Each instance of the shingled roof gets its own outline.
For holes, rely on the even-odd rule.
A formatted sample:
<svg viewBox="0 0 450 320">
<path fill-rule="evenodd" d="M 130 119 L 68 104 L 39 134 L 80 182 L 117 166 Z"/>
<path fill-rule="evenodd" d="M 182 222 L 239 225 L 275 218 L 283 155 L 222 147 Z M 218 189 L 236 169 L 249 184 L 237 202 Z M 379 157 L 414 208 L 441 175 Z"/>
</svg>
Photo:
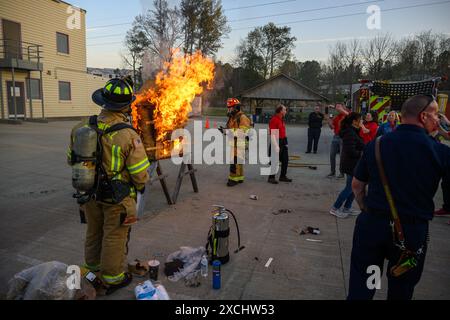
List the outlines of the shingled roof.
<svg viewBox="0 0 450 320">
<path fill-rule="evenodd" d="M 253 87 L 242 92 L 239 96 L 242 98 L 276 100 L 289 100 L 312 101 L 328 101 L 328 98 L 311 89 L 290 77 L 285 74 L 281 73 Z"/>
</svg>

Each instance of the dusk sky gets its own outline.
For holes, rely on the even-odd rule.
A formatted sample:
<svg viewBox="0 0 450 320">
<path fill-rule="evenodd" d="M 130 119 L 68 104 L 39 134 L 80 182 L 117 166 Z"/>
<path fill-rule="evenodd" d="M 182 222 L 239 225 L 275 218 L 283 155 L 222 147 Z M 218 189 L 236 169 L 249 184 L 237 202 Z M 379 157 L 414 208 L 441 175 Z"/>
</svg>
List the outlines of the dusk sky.
<svg viewBox="0 0 450 320">
<path fill-rule="evenodd" d="M 303 1 L 297 0 L 222 0 L 223 7 L 232 30 L 223 42 L 223 48 L 217 53 L 217 60 L 230 63 L 235 55 L 236 46 L 253 28 L 270 22 L 291 27 L 291 34 L 297 38 L 296 46 L 294 52 L 297 60 L 302 61 L 314 59 L 325 62 L 328 56 L 329 47 L 338 40 L 347 41 L 356 37 L 364 41 L 381 33 L 391 33 L 396 39 L 425 30 L 450 34 L 450 1 L 436 0 L 386 0 L 382 1 L 354 0 L 337 1 L 329 0 Z M 69 0 L 70 3 L 87 10 L 87 54 L 89 67 L 124 67 L 120 56 L 126 31 L 130 28 L 135 16 L 151 8 L 154 0 Z M 369 30 L 366 23 L 369 15 L 366 11 L 370 5 L 378 5 L 381 10 L 381 30 Z M 178 5 L 180 0 L 169 0 L 170 5 Z"/>
</svg>

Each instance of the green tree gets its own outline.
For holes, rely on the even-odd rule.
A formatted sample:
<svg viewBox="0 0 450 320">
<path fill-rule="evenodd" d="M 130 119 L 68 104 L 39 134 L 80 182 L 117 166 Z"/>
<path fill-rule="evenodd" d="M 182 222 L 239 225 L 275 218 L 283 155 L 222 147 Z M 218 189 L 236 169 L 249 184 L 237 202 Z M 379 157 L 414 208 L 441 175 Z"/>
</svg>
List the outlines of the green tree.
<svg viewBox="0 0 450 320">
<path fill-rule="evenodd" d="M 326 67 L 324 71 L 324 76 L 325 82 L 329 88 L 327 93 L 331 94 L 330 96 L 333 101 L 337 101 L 338 95 L 337 86 L 343 83 L 342 79 L 344 74 L 345 68 L 345 53 L 339 43 L 335 46 L 330 48 L 330 53 L 328 62 Z"/>
<path fill-rule="evenodd" d="M 183 24 L 184 42 L 183 46 L 185 53 L 192 54 L 194 50 L 199 50 L 206 55 L 211 55 L 216 53 L 222 46 L 222 38 L 231 30 L 227 24 L 227 20 L 224 14 L 221 2 L 220 0 L 182 0 L 181 5 L 181 13 Z"/>
<path fill-rule="evenodd" d="M 182 0 L 180 6 L 180 10 L 183 23 L 182 27 L 184 39 L 183 49 L 185 53 L 192 54 L 194 50 L 195 46 L 196 39 L 196 35 L 199 22 L 199 17 L 201 8 L 202 0 Z"/>
<path fill-rule="evenodd" d="M 132 27 L 135 28 L 145 35 L 147 42 L 147 47 L 155 62 L 157 60 L 158 68 L 162 69 L 164 62 L 170 62 L 173 54 L 173 50 L 181 45 L 181 27 L 179 10 L 175 7 L 173 8 L 169 8 L 167 0 L 154 0 L 153 4 L 154 8 L 153 10 L 149 10 L 145 13 L 136 17 Z"/>
<path fill-rule="evenodd" d="M 227 98 L 238 96 L 241 92 L 254 86 L 264 80 L 257 72 L 239 67 L 235 68 L 228 63 L 222 64 L 220 61 L 216 63 L 215 71 L 216 75 L 215 78 L 214 89 L 211 95 L 211 99 L 212 105 L 225 107 Z"/>
<path fill-rule="evenodd" d="M 365 64 L 367 74 L 372 80 L 381 79 L 383 73 L 383 69 L 386 61 L 390 61 L 393 59 L 395 52 L 395 42 L 390 34 L 386 34 L 384 35 L 380 35 L 374 38 L 369 40 L 366 45 L 361 51 L 362 58 Z"/>
<path fill-rule="evenodd" d="M 149 45 L 149 41 L 145 35 L 138 26 L 133 26 L 127 33 L 125 39 L 125 45 L 126 53 L 122 54 L 122 58 L 126 65 L 132 68 L 133 72 L 133 80 L 136 88 L 138 86 L 138 81 L 137 81 L 140 76 L 138 75 L 144 54 Z"/>
<path fill-rule="evenodd" d="M 251 56 L 256 55 L 262 63 L 258 71 L 264 78 L 270 77 L 274 75 L 274 72 L 280 68 L 284 61 L 288 60 L 292 55 L 292 50 L 294 47 L 295 37 L 291 37 L 289 27 L 277 27 L 274 23 L 270 23 L 262 27 L 259 27 L 249 32 L 245 40 L 240 45 L 237 52 L 240 53 L 238 60 L 244 61 L 240 64 L 244 64 L 245 59 Z M 254 57 L 251 61 L 255 61 Z"/>
<path fill-rule="evenodd" d="M 237 54 L 238 58 L 236 59 L 236 63 L 238 67 L 251 72 L 256 73 L 265 78 L 267 68 L 264 60 L 256 51 L 254 46 L 252 46 L 249 42 L 241 41 L 241 44 L 237 48 Z"/>
<path fill-rule="evenodd" d="M 290 27 L 276 27 L 275 23 L 270 23 L 263 27 L 264 43 L 267 47 L 266 52 L 266 57 L 268 57 L 270 76 L 271 77 L 274 73 L 275 68 L 279 67 L 280 64 L 287 59 L 292 55 L 292 51 L 296 38 L 290 36 Z"/>
<path fill-rule="evenodd" d="M 310 61 L 306 61 L 300 64 L 300 68 L 298 78 L 297 78 L 301 83 L 310 88 L 314 90 L 317 90 L 320 84 L 320 78 L 322 70 L 320 63 L 314 60 Z"/>
<path fill-rule="evenodd" d="M 279 70 L 279 72 L 284 74 L 294 79 L 299 79 L 299 76 L 301 64 L 291 60 L 285 60 L 281 66 Z"/>
</svg>

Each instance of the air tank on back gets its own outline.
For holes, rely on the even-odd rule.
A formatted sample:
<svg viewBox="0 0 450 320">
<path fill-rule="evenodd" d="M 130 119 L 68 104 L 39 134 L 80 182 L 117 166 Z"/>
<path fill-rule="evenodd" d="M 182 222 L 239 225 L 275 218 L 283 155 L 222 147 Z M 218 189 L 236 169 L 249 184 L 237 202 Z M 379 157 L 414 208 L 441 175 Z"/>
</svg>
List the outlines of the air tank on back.
<svg viewBox="0 0 450 320">
<path fill-rule="evenodd" d="M 72 147 L 73 154 L 72 157 L 75 157 L 72 167 L 72 186 L 78 191 L 82 193 L 90 191 L 95 186 L 96 166 L 97 136 L 97 132 L 89 126 L 84 126 L 75 130 L 74 135 L 74 139 Z"/>
</svg>

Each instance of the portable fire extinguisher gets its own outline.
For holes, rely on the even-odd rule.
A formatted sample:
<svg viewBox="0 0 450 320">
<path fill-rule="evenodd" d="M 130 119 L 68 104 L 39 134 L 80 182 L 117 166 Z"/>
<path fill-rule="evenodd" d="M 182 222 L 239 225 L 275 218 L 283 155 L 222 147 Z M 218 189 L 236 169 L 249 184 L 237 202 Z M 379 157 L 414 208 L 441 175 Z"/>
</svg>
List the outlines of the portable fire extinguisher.
<svg viewBox="0 0 450 320">
<path fill-rule="evenodd" d="M 230 232 L 229 223 L 229 213 L 233 217 L 236 227 L 238 239 L 238 249 L 233 252 L 237 253 L 246 247 L 240 245 L 240 233 L 237 220 L 233 212 L 223 206 L 219 205 L 213 205 L 212 218 L 212 225 L 208 234 L 208 241 L 206 245 L 206 251 L 208 252 L 210 264 L 211 263 L 216 260 L 220 261 L 222 265 L 228 262 L 230 258 L 229 251 L 229 236 Z"/>
</svg>

